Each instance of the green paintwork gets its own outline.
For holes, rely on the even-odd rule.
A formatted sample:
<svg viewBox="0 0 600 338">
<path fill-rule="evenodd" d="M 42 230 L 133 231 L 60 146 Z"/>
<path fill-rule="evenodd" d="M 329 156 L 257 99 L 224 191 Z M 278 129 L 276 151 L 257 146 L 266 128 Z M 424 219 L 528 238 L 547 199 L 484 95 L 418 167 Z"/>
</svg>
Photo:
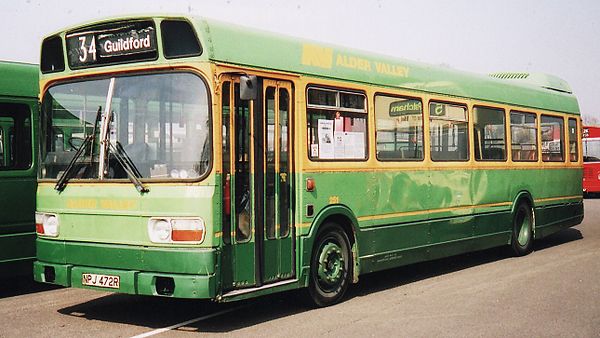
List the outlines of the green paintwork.
<svg viewBox="0 0 600 338">
<path fill-rule="evenodd" d="M 122 270 L 113 268 L 109 269 L 75 266 L 68 264 L 55 264 L 36 261 L 34 264 L 34 279 L 39 282 L 51 283 L 68 287 L 74 287 L 98 290 L 113 291 L 123 293 L 143 295 L 158 296 L 156 289 L 156 277 L 167 277 L 172 278 L 177 286 L 171 296 L 179 298 L 193 298 L 210 299 L 215 297 L 216 283 L 216 279 L 215 275 L 193 274 L 151 273 L 129 270 Z M 82 285 L 82 273 L 101 274 L 120 277 L 120 287 L 118 290 L 114 289 L 106 289 L 90 286 Z M 46 281 L 44 272 L 45 268 L 53 268 L 55 273 L 55 281 Z M 164 262 L 162 266 L 166 267 L 168 263 Z"/>
<path fill-rule="evenodd" d="M 16 62 L 0 61 L 0 67 L 2 74 L 0 77 L 0 96 L 15 97 L 27 98 L 29 99 L 38 97 L 39 91 L 38 74 L 39 70 L 37 65 Z"/>
<path fill-rule="evenodd" d="M 221 236 L 223 204 L 222 176 L 214 172 L 200 184 L 149 184 L 150 192 L 140 195 L 129 181 L 97 189 L 80 182 L 71 182 L 61 194 L 47 184 L 38 188 L 38 210 L 57 213 L 61 224 L 59 238 L 38 238 L 38 261 L 35 266 L 35 280 L 44 281 L 46 267 L 54 267 L 56 278 L 53 283 L 81 288 L 81 273 L 95 273 L 121 276 L 123 288 L 119 292 L 156 295 L 156 276 L 173 277 L 176 285 L 174 297 L 237 300 L 307 285 L 313 244 L 320 225 L 333 220 L 345 226 L 351 239 L 354 258 L 354 280 L 360 274 L 510 243 L 515 201 L 529 198 L 535 210 L 534 237 L 540 238 L 563 228 L 580 223 L 583 216 L 581 193 L 581 167 L 564 168 L 548 167 L 529 169 L 472 169 L 474 162 L 462 169 L 442 170 L 434 166 L 425 170 L 380 170 L 353 172 L 308 172 L 301 169 L 302 159 L 297 157 L 296 169 L 289 174 L 295 185 L 293 223 L 301 226 L 295 229 L 295 241 L 266 241 L 262 251 L 267 255 L 261 277 L 268 282 L 277 279 L 277 274 L 294 271 L 297 281 L 252 292 L 227 295 L 227 291 L 250 287 L 257 284 L 255 266 L 261 263 L 256 254 L 255 237 L 244 243 L 224 244 Z M 158 33 L 159 55 L 158 60 L 135 63 L 141 67 L 216 62 L 296 73 L 314 78 L 338 79 L 347 82 L 364 83 L 521 106 L 528 110 L 536 108 L 578 114 L 578 103 L 573 95 L 541 88 L 523 81 L 502 80 L 341 48 L 327 46 L 192 17 L 183 17 L 195 26 L 204 51 L 201 56 L 168 60 L 161 55 L 162 35 Z M 147 234 L 148 218 L 162 216 L 201 216 L 207 225 L 206 240 L 200 245 L 166 245 L 151 243 Z M 342 263 L 337 244 L 322 249 L 319 259 L 324 265 L 317 273 L 325 280 L 337 281 Z M 331 52 L 331 68 L 302 59 L 307 45 Z M 41 75 L 43 80 L 51 80 L 70 75 L 85 75 L 89 70 L 67 71 Z M 100 66 L 101 71 L 114 72 L 130 69 L 134 64 Z M 317 188 L 313 193 L 303 190 L 308 177 L 315 179 Z M 294 267 L 286 255 L 276 257 L 278 252 L 291 253 L 295 251 Z M 294 101 L 302 99 L 305 88 L 295 88 Z M 381 72 L 381 64 L 395 67 L 396 72 Z M 305 207 L 312 204 L 316 214 L 308 218 Z M 543 200 L 562 196 L 574 196 L 568 200 Z M 174 16 L 154 17 L 158 28 L 162 19 Z M 302 153 L 302 145 L 296 145 L 295 154 Z M 72 28 L 55 33 L 63 37 Z M 297 124 L 294 133 L 305 131 Z M 213 96 L 213 100 L 218 106 L 220 97 Z"/>
<path fill-rule="evenodd" d="M 32 263 L 35 258 L 35 228 L 34 221 L 37 157 L 33 155 L 31 168 L 25 169 L 0 169 L 0 278 L 31 274 Z M 0 61 L 0 103 L 18 104 L 27 107 L 30 111 L 32 143 L 32 154 L 37 153 L 37 143 L 38 107 L 38 69 L 37 65 Z M 6 136 L 1 148 L 9 149 L 9 140 Z M 0 115 L 10 116 L 11 111 L 0 111 Z M 6 132 L 6 126 L 0 123 L 0 127 Z"/>
<path fill-rule="evenodd" d="M 207 225 L 207 233 L 201 247 L 215 247 L 213 232 L 220 231 L 220 227 L 214 225 L 213 214 L 215 185 L 205 185 L 199 186 L 183 185 L 173 186 L 159 185 L 153 186 L 150 192 L 141 196 L 131 182 L 114 185 L 109 189 L 90 189 L 87 185 L 69 184 L 62 193 L 58 193 L 51 185 L 41 185 L 38 190 L 37 201 L 37 210 L 41 212 L 51 212 L 59 214 L 60 228 L 58 240 L 68 239 L 83 242 L 111 243 L 133 245 L 146 245 L 161 246 L 150 242 L 147 233 L 148 221 L 150 217 L 180 217 L 187 216 L 194 217 L 201 216 Z M 173 245 L 162 245 L 169 247 Z M 207 184 L 212 180 L 208 179 Z"/>
<path fill-rule="evenodd" d="M 359 255 L 361 273 L 369 272 L 458 253 L 507 244 L 510 240 L 512 225 L 513 205 L 523 191 L 527 191 L 538 200 L 560 196 L 581 196 L 581 168 L 575 168 L 532 170 L 448 170 L 368 172 L 324 173 L 303 173 L 298 181 L 304 182 L 307 177 L 314 178 L 317 188 L 314 192 L 301 192 L 299 205 L 314 204 L 317 215 L 313 218 L 303 216 L 302 223 L 309 223 L 312 227 L 297 229 L 300 234 L 308 236 L 301 247 L 302 261 L 305 267 L 309 265 L 313 234 L 317 226 L 327 219 L 320 214 L 341 215 L 340 210 L 352 210 L 353 215 L 347 218 L 354 226 Z M 571 200 L 539 202 L 534 204 L 536 215 L 536 239 L 568 226 L 580 223 L 583 216 L 581 197 L 575 197 Z M 329 196 L 337 196 L 344 208 L 329 205 Z M 390 217 L 372 219 L 368 217 L 391 213 Z M 399 212 L 420 212 L 420 214 L 392 215 Z M 479 207 L 468 207 L 498 203 L 507 204 Z M 466 206 L 458 210 L 452 209 L 460 206 Z M 343 182 L 354 182 L 350 186 Z"/>
</svg>

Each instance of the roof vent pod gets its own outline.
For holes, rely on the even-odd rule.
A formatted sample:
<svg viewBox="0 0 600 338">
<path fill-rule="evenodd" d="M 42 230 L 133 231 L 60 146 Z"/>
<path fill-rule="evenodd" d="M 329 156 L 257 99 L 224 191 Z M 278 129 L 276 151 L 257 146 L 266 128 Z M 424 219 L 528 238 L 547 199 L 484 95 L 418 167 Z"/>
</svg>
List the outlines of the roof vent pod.
<svg viewBox="0 0 600 338">
<path fill-rule="evenodd" d="M 498 72 L 489 74 L 490 77 L 492 77 L 504 80 L 510 80 L 528 84 L 556 91 L 572 94 L 572 90 L 568 83 L 564 80 L 555 76 L 547 74 L 539 73 L 513 72 Z"/>
</svg>

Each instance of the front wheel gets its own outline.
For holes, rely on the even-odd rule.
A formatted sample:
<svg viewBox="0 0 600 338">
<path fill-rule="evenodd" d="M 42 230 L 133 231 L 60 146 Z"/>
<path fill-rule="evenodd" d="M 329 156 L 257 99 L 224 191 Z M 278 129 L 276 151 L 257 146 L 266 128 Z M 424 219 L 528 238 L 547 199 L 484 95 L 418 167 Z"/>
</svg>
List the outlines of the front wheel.
<svg viewBox="0 0 600 338">
<path fill-rule="evenodd" d="M 526 202 L 521 202 L 518 206 L 513 217 L 513 227 L 511 241 L 511 251 L 516 256 L 523 256 L 529 254 L 533 248 L 533 232 L 534 220 L 532 208 Z"/>
<path fill-rule="evenodd" d="M 344 295 L 350 282 L 352 262 L 352 256 L 350 252 L 350 243 L 348 237 L 341 227 L 334 223 L 326 223 L 320 230 L 313 248 L 310 271 L 310 277 L 308 290 L 309 294 L 315 305 L 322 307 L 332 305 L 340 301 Z"/>
</svg>

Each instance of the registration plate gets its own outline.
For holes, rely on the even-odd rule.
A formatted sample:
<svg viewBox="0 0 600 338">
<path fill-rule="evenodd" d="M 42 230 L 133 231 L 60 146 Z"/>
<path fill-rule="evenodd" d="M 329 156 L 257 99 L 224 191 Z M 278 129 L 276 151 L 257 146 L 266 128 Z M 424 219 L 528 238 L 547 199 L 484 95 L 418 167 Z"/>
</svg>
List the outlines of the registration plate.
<svg viewBox="0 0 600 338">
<path fill-rule="evenodd" d="M 118 276 L 107 275 L 97 274 L 84 273 L 82 276 L 82 283 L 83 285 L 99 287 L 108 288 L 119 289 L 120 285 L 120 277 Z"/>
</svg>

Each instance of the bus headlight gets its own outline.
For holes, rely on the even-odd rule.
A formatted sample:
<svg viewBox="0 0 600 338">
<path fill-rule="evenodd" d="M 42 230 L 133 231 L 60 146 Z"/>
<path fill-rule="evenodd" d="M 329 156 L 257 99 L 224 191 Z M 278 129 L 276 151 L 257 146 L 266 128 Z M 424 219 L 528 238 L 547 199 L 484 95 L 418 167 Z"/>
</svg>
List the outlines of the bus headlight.
<svg viewBox="0 0 600 338">
<path fill-rule="evenodd" d="M 151 241 L 155 243 L 180 243 L 197 244 L 203 242 L 206 230 L 204 221 L 200 218 L 151 218 L 148 223 L 148 233 Z"/>
<path fill-rule="evenodd" d="M 151 241 L 157 243 L 166 243 L 170 242 L 171 238 L 171 225 L 168 219 L 150 219 L 148 223 L 148 233 Z"/>
<path fill-rule="evenodd" d="M 51 237 L 57 237 L 59 233 L 59 221 L 57 215 L 53 214 L 44 213 L 40 213 L 36 212 L 35 216 L 36 230 L 37 234 L 39 235 Z"/>
</svg>

